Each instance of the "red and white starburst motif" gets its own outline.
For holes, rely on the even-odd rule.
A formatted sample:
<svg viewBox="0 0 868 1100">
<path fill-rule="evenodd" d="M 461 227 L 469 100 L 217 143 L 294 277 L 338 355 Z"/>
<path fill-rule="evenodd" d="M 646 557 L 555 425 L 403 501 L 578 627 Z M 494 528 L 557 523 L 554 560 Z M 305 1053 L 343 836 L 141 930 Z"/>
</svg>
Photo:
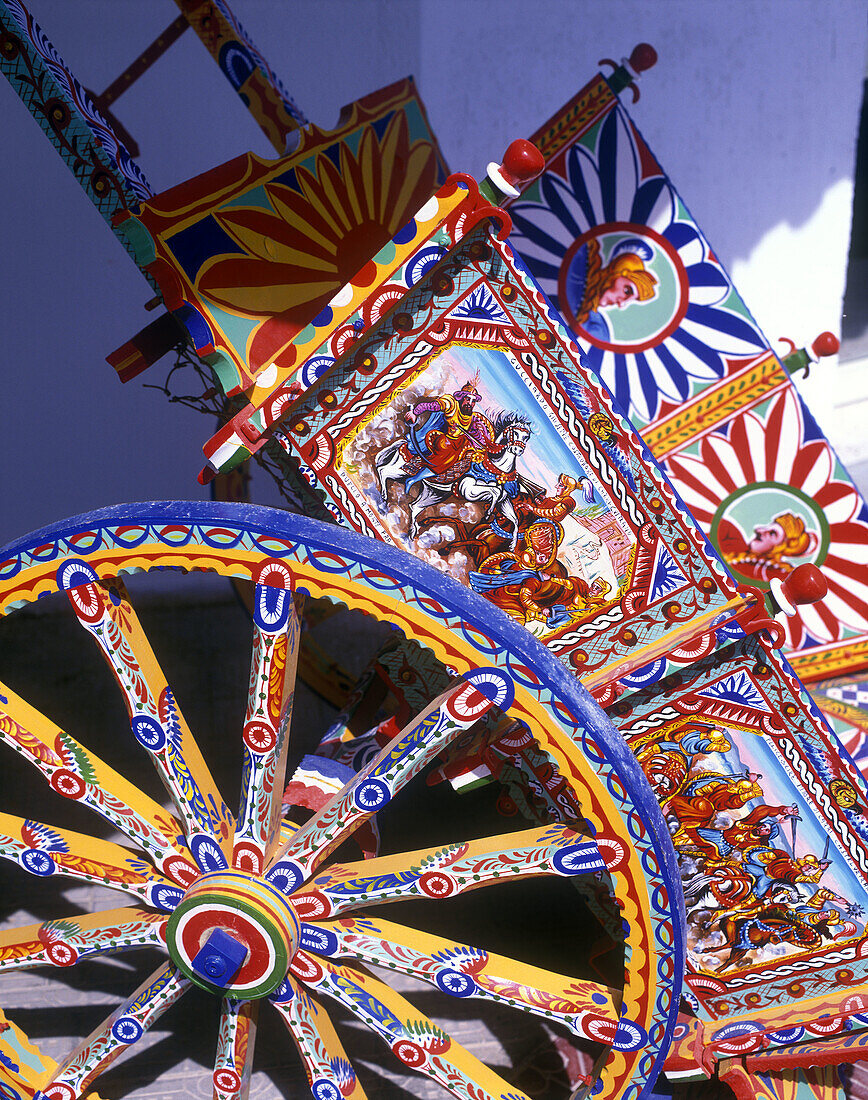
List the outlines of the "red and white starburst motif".
<svg viewBox="0 0 868 1100">
<path fill-rule="evenodd" d="M 752 508 L 761 507 L 762 494 L 768 495 L 768 515 L 757 512 L 756 524 L 773 522 L 789 493 L 793 503 L 793 513 L 812 514 L 820 537 L 814 536 L 811 550 L 803 553 L 822 569 L 830 587 L 827 597 L 817 604 L 801 607 L 797 615 L 786 620 L 787 646 L 792 649 L 838 641 L 853 633 L 868 633 L 868 526 L 863 502 L 853 484 L 839 475 L 843 472 L 825 439 L 805 439 L 805 418 L 797 395 L 790 389 L 776 396 L 764 411 L 747 412 L 730 424 L 727 436 L 713 431 L 702 440 L 696 455 L 681 454 L 667 461 L 669 475 L 688 507 L 718 547 L 734 501 L 753 491 Z M 749 541 L 751 534 L 743 518 L 742 526 Z M 782 569 L 798 563 L 794 557 Z"/>
</svg>

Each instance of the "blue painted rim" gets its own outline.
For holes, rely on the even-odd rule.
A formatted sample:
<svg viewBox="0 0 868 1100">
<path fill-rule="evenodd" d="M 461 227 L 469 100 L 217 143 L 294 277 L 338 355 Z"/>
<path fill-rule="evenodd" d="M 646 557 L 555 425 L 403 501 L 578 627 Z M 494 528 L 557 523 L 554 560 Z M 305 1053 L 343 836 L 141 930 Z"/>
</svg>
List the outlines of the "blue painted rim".
<svg viewBox="0 0 868 1100">
<path fill-rule="evenodd" d="M 655 1062 L 635 1100 L 650 1094 L 671 1042 L 678 1011 L 685 964 L 685 912 L 680 874 L 672 842 L 661 809 L 633 753 L 592 696 L 532 634 L 484 598 L 404 551 L 339 527 L 280 510 L 254 505 L 200 501 L 196 502 L 150 502 L 113 506 L 76 516 L 44 528 L 0 549 L 0 562 L 8 562 L 36 547 L 63 541 L 84 531 L 96 532 L 101 526 L 191 524 L 239 528 L 253 536 L 269 536 L 352 558 L 360 564 L 379 571 L 448 607 L 471 626 L 477 626 L 504 650 L 519 658 L 555 696 L 562 700 L 596 740 L 604 758 L 623 783 L 647 830 L 668 896 L 668 914 L 672 921 L 673 941 L 670 949 L 674 970 L 669 986 L 672 996 L 665 1033 L 656 1046 Z M 6 581 L 14 578 L 15 570 L 4 574 Z M 100 545 L 96 541 L 86 553 L 93 553 Z"/>
</svg>

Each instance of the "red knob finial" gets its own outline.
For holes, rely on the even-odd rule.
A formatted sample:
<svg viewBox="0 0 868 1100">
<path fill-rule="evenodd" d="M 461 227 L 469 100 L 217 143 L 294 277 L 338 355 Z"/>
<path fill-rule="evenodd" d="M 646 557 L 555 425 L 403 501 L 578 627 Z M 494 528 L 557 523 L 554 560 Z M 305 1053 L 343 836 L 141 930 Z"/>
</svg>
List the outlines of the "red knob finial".
<svg viewBox="0 0 868 1100">
<path fill-rule="evenodd" d="M 512 186 L 519 190 L 539 175 L 545 167 L 545 160 L 541 152 L 529 141 L 525 139 L 515 139 L 508 147 L 504 154 L 500 169 L 503 179 Z"/>
<path fill-rule="evenodd" d="M 647 43 L 639 43 L 633 50 L 630 55 L 629 61 L 630 65 L 636 73 L 641 73 L 648 70 L 655 65 L 658 59 L 657 52 L 653 46 Z"/>
<path fill-rule="evenodd" d="M 840 340 L 832 333 L 827 331 L 820 334 L 811 345 L 811 349 L 818 358 L 825 357 L 837 354 L 840 348 Z"/>
<path fill-rule="evenodd" d="M 776 577 L 770 581 L 769 610 L 774 614 L 782 612 L 789 617 L 795 616 L 799 605 L 813 604 L 825 597 L 828 591 L 828 584 L 822 572 L 814 564 L 806 563 L 797 567 L 783 579 Z"/>
<path fill-rule="evenodd" d="M 828 591 L 828 584 L 824 575 L 818 567 L 812 564 L 807 563 L 796 567 L 784 580 L 782 586 L 782 592 L 789 602 L 795 605 L 813 604 L 824 598 Z"/>
</svg>

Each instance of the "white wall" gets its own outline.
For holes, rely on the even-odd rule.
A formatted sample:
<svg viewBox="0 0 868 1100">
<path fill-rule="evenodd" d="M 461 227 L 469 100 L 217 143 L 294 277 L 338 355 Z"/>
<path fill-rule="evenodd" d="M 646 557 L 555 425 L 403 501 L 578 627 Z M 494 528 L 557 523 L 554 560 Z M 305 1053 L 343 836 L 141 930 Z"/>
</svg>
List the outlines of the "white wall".
<svg viewBox="0 0 868 1100">
<path fill-rule="evenodd" d="M 800 343 L 839 323 L 849 229 L 854 145 L 863 78 L 866 30 L 863 0 L 657 0 L 620 0 L 619 4 L 498 0 L 230 0 L 250 33 L 311 119 L 326 127 L 334 122 L 340 105 L 410 72 L 415 75 L 451 168 L 478 174 L 516 136 L 528 135 L 595 73 L 600 57 L 621 57 L 642 39 L 657 46 L 660 62 L 642 81 L 642 98 L 631 114 L 726 265 L 770 339 L 786 333 Z M 0 542 L 64 515 L 121 500 L 202 496 L 195 480 L 210 422 L 141 387 L 147 376 L 122 387 L 102 358 L 151 319 L 140 308 L 151 292 L 5 82 L 0 83 L 5 157 L 0 158 L 0 206 L 5 260 L 2 278 L 3 466 Z M 267 156 L 270 148 L 196 38 L 189 31 L 117 105 L 117 113 L 142 145 L 141 166 L 160 190 L 250 148 Z M 170 0 L 31 0 L 34 15 L 83 83 L 100 92 L 178 12 Z M 836 382 L 835 367 L 827 367 L 814 401 L 821 404 Z"/>
</svg>

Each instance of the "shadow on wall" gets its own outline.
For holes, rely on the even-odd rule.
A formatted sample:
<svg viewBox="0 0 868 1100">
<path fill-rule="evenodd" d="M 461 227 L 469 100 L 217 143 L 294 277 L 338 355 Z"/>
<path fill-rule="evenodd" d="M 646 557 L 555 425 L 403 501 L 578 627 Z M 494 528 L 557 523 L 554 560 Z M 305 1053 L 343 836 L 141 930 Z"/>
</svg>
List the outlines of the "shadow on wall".
<svg viewBox="0 0 868 1100">
<path fill-rule="evenodd" d="M 868 357 L 868 79 L 863 87 L 863 98 L 856 155 L 853 212 L 846 290 L 844 300 L 842 324 L 842 359 L 854 359 Z"/>
</svg>

